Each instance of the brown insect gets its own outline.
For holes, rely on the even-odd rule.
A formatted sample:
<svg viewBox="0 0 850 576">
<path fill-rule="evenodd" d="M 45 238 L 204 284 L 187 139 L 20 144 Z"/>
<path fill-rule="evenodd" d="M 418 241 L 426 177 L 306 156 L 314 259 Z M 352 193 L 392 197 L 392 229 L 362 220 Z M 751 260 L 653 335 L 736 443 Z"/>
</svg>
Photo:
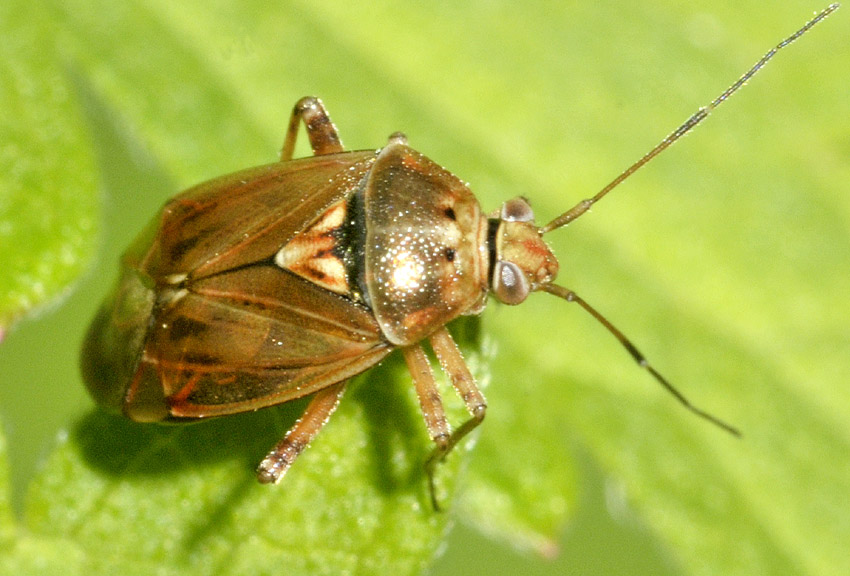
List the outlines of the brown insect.
<svg viewBox="0 0 850 576">
<path fill-rule="evenodd" d="M 544 291 L 580 305 L 608 329 L 639 364 L 689 410 L 737 436 L 738 430 L 690 404 L 644 357 L 619 330 L 570 289 L 554 284 L 559 264 L 542 237 L 580 217 L 599 199 L 696 125 L 754 75 L 774 54 L 838 8 L 833 4 L 768 53 L 739 80 L 598 193 L 539 228 L 525 198 L 510 199 L 497 213 L 483 214 L 473 193 L 462 181 L 407 145 L 405 136 L 396 132 L 379 151 L 346 151 L 322 103 L 316 98 L 302 98 L 293 110 L 279 162 L 223 176 L 190 189 L 168 202 L 150 227 L 124 255 L 118 287 L 93 322 L 83 348 L 82 372 L 95 401 L 136 421 L 189 421 L 259 409 L 313 394 L 304 414 L 256 468 L 260 483 L 277 483 L 335 410 L 349 380 L 400 348 L 412 376 L 429 435 L 436 446 L 426 465 L 435 508 L 434 466 L 485 417 L 486 403 L 445 324 L 458 316 L 481 313 L 490 292 L 504 304 L 520 304 L 533 291 Z M 472 417 L 453 431 L 449 425 L 423 344 L 427 341 Z M 315 155 L 292 160 L 298 129 L 302 120 Z"/>
</svg>

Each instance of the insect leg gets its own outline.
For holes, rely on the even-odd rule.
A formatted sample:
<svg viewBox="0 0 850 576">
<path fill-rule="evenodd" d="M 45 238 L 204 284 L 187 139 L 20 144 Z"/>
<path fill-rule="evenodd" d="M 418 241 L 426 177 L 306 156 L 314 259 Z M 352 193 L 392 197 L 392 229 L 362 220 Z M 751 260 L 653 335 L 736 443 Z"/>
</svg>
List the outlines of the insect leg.
<svg viewBox="0 0 850 576">
<path fill-rule="evenodd" d="M 420 405 L 430 437 L 439 447 L 447 446 L 450 435 L 449 426 L 440 395 L 436 385 L 429 361 L 420 345 L 412 345 L 401 349 L 413 379 Z"/>
<path fill-rule="evenodd" d="M 433 470 L 435 463 L 440 461 L 445 454 L 450 448 L 451 434 L 448 422 L 439 392 L 436 385 L 429 361 L 420 345 L 412 345 L 401 349 L 413 379 L 420 405 L 430 437 L 436 445 L 434 451 L 426 462 L 426 470 L 428 477 L 430 493 L 434 510 L 440 510 L 436 495 Z"/>
<path fill-rule="evenodd" d="M 486 400 L 477 385 L 459 349 L 447 329 L 442 327 L 429 337 L 429 341 L 438 359 L 443 370 L 448 376 L 472 417 L 452 432 L 445 447 L 438 445 L 432 452 L 425 464 L 431 485 L 432 503 L 435 509 L 439 509 L 433 485 L 434 469 L 454 447 L 461 440 L 482 422 L 486 414 Z"/>
<path fill-rule="evenodd" d="M 309 444 L 327 421 L 336 408 L 344 392 L 347 381 L 342 381 L 321 390 L 316 393 L 299 419 L 290 429 L 283 438 L 269 453 L 259 465 L 256 470 L 257 477 L 260 483 L 267 484 L 279 482 L 296 458 Z"/>
<path fill-rule="evenodd" d="M 343 145 L 339 137 L 337 129 L 331 120 L 321 100 L 315 97 L 304 97 L 299 100 L 294 107 L 291 115 L 280 158 L 282 162 L 292 160 L 299 126 L 302 119 L 312 148 L 315 155 L 321 155 L 337 153 L 344 151 Z"/>
<path fill-rule="evenodd" d="M 442 457 L 455 446 L 462 438 L 484 420 L 487 406 L 486 400 L 477 386 L 459 349 L 446 328 L 442 327 L 428 338 L 444 372 L 449 376 L 453 386 L 465 404 L 472 418 L 462 425 L 451 434 L 446 450 L 442 453 Z"/>
</svg>

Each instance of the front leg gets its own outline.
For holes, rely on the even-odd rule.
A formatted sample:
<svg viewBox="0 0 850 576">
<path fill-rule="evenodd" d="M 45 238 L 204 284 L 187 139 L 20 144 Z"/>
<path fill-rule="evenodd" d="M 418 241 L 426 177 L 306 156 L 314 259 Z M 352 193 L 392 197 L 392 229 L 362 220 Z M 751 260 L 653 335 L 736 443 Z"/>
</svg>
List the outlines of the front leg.
<svg viewBox="0 0 850 576">
<path fill-rule="evenodd" d="M 435 446 L 425 463 L 432 503 L 435 510 L 441 509 L 437 495 L 435 480 L 435 469 L 456 444 L 480 424 L 486 414 L 486 402 L 483 395 L 477 387 L 460 351 L 446 328 L 442 327 L 429 337 L 429 341 L 443 369 L 465 404 L 472 417 L 452 432 L 450 428 L 430 364 L 420 344 L 402 348 L 403 354 L 414 381 L 421 408 L 429 434 Z"/>
<path fill-rule="evenodd" d="M 452 432 L 444 445 L 438 443 L 426 462 L 426 471 L 430 480 L 433 504 L 438 510 L 437 501 L 434 495 L 434 485 L 433 481 L 435 468 L 459 442 L 482 422 L 486 414 L 486 400 L 477 385 L 459 349 L 445 325 L 429 337 L 429 341 L 443 370 L 447 375 L 456 391 L 463 401 L 471 417 Z"/>
</svg>

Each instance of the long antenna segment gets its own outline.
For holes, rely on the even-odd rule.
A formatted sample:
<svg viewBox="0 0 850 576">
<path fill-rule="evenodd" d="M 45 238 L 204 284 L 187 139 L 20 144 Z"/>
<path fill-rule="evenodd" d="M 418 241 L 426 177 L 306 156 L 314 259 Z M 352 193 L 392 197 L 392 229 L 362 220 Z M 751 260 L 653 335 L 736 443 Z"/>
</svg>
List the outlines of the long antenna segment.
<svg viewBox="0 0 850 576">
<path fill-rule="evenodd" d="M 568 224 L 588 211 L 592 206 L 639 169 L 704 120 L 710 113 L 744 85 L 771 60 L 778 51 L 796 40 L 813 27 L 839 8 L 839 3 L 833 3 L 818 14 L 797 31 L 782 41 L 769 51 L 752 67 L 720 95 L 707 105 L 698 109 L 687 121 L 667 136 L 656 146 L 591 198 L 582 201 L 541 228 L 539 233 L 544 234 Z"/>
</svg>

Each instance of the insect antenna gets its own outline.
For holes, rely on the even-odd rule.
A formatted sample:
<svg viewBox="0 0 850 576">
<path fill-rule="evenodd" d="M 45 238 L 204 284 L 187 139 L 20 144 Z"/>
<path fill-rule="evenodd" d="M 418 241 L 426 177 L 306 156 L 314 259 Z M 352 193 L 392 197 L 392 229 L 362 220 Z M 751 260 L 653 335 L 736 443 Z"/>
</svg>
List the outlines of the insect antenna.
<svg viewBox="0 0 850 576">
<path fill-rule="evenodd" d="M 544 234 L 568 224 L 588 211 L 592 206 L 639 169 L 704 120 L 710 113 L 744 85 L 771 60 L 778 51 L 796 40 L 806 32 L 839 8 L 839 3 L 833 3 L 810 20 L 804 26 L 771 49 L 753 66 L 734 83 L 715 99 L 707 105 L 700 108 L 679 127 L 667 136 L 656 146 L 591 198 L 585 199 L 544 226 L 540 228 L 540 233 Z"/>
<path fill-rule="evenodd" d="M 662 375 L 650 364 L 646 358 L 625 335 L 606 318 L 577 294 L 571 290 L 561 286 L 549 283 L 538 285 L 538 289 L 550 293 L 567 301 L 577 303 L 607 329 L 620 343 L 638 364 L 649 372 L 655 380 L 678 400 L 682 406 L 694 414 L 708 421 L 736 437 L 741 437 L 741 433 L 738 429 L 715 416 L 702 410 L 694 405 Z"/>
</svg>

